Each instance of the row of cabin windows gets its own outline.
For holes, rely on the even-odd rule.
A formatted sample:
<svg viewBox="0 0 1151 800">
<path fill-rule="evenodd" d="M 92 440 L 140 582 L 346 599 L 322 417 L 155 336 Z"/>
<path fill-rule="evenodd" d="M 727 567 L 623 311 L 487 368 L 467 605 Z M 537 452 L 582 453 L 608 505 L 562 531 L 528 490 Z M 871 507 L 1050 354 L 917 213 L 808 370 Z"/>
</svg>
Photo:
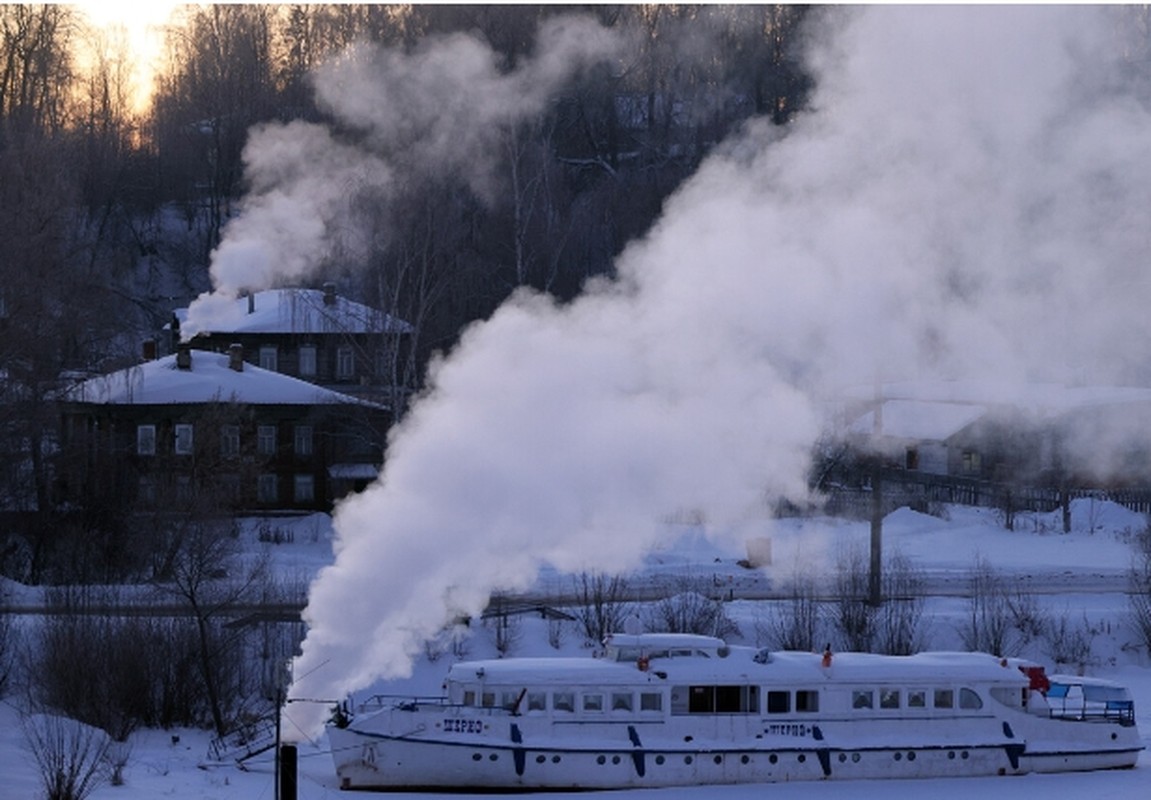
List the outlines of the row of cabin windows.
<svg viewBox="0 0 1151 800">
<path fill-rule="evenodd" d="M 463 705 L 531 712 L 545 712 L 549 709 L 561 713 L 575 713 L 577 708 L 585 713 L 620 712 L 631 712 L 637 709 L 642 712 L 661 712 L 663 707 L 663 695 L 658 692 L 640 692 L 637 705 L 635 693 L 622 691 L 602 692 L 588 692 L 560 691 L 556 692 L 536 691 L 503 691 L 498 694 L 494 691 L 464 690 Z"/>
<path fill-rule="evenodd" d="M 341 380 L 349 380 L 355 377 L 355 358 L 353 349 L 349 347 L 341 347 L 336 350 L 336 379 Z M 298 373 L 301 377 L 310 378 L 317 376 L 317 348 L 313 345 L 304 345 L 298 349 Z M 265 370 L 279 372 L 279 352 L 276 346 L 265 345 L 259 348 L 259 366 Z M 379 374 L 383 374 L 383 354 L 382 350 L 379 356 L 381 362 L 378 366 Z"/>
<path fill-rule="evenodd" d="M 173 452 L 178 455 L 191 455 L 194 450 L 194 425 L 189 423 L 181 423 L 174 426 Z M 240 427 L 236 425 L 225 425 L 220 427 L 220 454 L 225 457 L 234 457 L 240 454 Z M 137 426 L 136 450 L 137 455 L 148 456 L 156 455 L 157 449 L 156 425 L 151 424 Z M 293 432 L 294 453 L 298 456 L 307 456 L 313 454 L 314 429 L 309 425 L 295 425 Z M 259 425 L 257 429 L 257 453 L 261 455 L 275 455 L 277 450 L 277 425 Z"/>
<path fill-rule="evenodd" d="M 257 501 L 263 504 L 276 503 L 280 501 L 280 477 L 272 472 L 257 476 Z M 293 502 L 301 504 L 313 503 L 315 499 L 315 477 L 310 474 L 294 474 L 293 479 Z M 154 475 L 140 476 L 139 487 L 139 499 L 145 503 L 157 503 L 157 491 L 158 483 Z M 189 501 L 192 496 L 192 485 L 190 476 L 182 476 L 175 477 L 175 489 L 177 501 Z M 239 475 L 218 475 L 218 480 L 229 488 L 233 499 L 238 499 L 240 494 Z"/>
<path fill-rule="evenodd" d="M 877 708 L 885 710 L 910 709 L 952 709 L 977 710 L 982 708 L 982 700 L 974 690 L 964 687 L 957 691 L 951 688 L 935 688 L 929 691 L 924 689 L 902 690 L 897 688 L 865 689 L 857 689 L 852 691 L 852 709 L 873 709 Z"/>
<path fill-rule="evenodd" d="M 505 691 L 498 696 L 493 690 L 477 694 L 473 689 L 464 692 L 464 705 L 478 705 L 525 711 L 547 711 L 549 695 L 552 711 L 600 713 L 606 710 L 628 712 L 635 710 L 634 695 L 629 692 L 581 692 Z M 970 688 L 903 689 L 887 687 L 878 689 L 866 688 L 852 690 L 852 709 L 950 709 L 979 710 L 983 704 L 978 694 Z M 672 688 L 671 709 L 673 713 L 760 713 L 759 687 L 754 685 L 702 685 Z M 819 692 L 815 690 L 768 690 L 766 701 L 766 714 L 813 713 L 819 711 Z M 662 711 L 662 693 L 644 693 L 639 694 L 638 710 L 643 711 Z"/>
</svg>

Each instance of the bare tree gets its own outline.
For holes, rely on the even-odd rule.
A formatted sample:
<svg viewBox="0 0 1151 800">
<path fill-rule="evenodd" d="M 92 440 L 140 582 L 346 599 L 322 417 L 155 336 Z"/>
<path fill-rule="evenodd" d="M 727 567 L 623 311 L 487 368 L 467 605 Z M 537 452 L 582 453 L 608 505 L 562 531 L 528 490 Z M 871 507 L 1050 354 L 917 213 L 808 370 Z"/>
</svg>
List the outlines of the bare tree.
<svg viewBox="0 0 1151 800">
<path fill-rule="evenodd" d="M 797 568 L 786 582 L 786 599 L 772 606 L 768 620 L 762 633 L 768 645 L 779 649 L 811 652 L 816 649 L 820 623 L 823 613 L 823 603 L 819 600 L 815 576 L 810 570 Z"/>
<path fill-rule="evenodd" d="M 222 627 L 227 612 L 236 605 L 252 601 L 266 580 L 266 561 L 261 559 L 246 564 L 241 560 L 236 533 L 230 521 L 210 514 L 200 514 L 174 520 L 173 548 L 166 580 L 157 583 L 158 589 L 180 599 L 187 606 L 195 625 L 197 641 L 196 662 L 208 702 L 213 728 L 220 737 L 229 732 L 237 705 L 245 694 L 237 672 L 237 660 L 241 654 L 239 638 Z"/>
<path fill-rule="evenodd" d="M 836 557 L 834 580 L 834 598 L 830 607 L 832 623 L 840 638 L 843 647 L 848 650 L 866 652 L 871 650 L 876 634 L 877 609 L 870 601 L 869 568 L 869 557 L 862 546 L 854 545 L 842 547 Z"/>
<path fill-rule="evenodd" d="M 623 631 L 625 621 L 631 612 L 631 603 L 627 601 L 628 587 L 626 579 L 618 575 L 582 572 L 573 579 L 577 605 L 574 612 L 588 640 L 598 644 L 610 633 Z"/>
<path fill-rule="evenodd" d="M 883 592 L 884 602 L 879 611 L 876 635 L 876 645 L 878 652 L 893 655 L 910 655 L 922 649 L 924 645 L 923 615 L 925 602 L 925 577 L 909 558 L 897 551 L 887 556 L 883 574 Z"/>
<path fill-rule="evenodd" d="M 996 655 L 1009 655 L 1016 645 L 1011 635 L 1011 611 L 1008 597 L 1002 577 L 985 557 L 979 555 L 968 575 L 967 615 L 959 630 L 963 644 L 969 651 L 986 652 Z"/>
</svg>

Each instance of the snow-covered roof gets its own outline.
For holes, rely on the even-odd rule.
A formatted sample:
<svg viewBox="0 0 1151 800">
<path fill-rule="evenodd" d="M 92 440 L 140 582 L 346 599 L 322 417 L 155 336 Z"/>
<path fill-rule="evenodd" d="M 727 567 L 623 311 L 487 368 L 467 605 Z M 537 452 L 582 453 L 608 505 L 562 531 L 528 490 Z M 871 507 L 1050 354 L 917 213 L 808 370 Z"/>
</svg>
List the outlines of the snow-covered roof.
<svg viewBox="0 0 1151 800">
<path fill-rule="evenodd" d="M 205 333 L 295 333 L 299 334 L 342 333 L 352 334 L 375 333 L 409 333 L 413 330 L 410 324 L 381 311 L 337 295 L 331 297 L 331 303 L 326 303 L 324 290 L 294 288 L 259 291 L 250 296 L 240 297 L 231 302 L 231 308 L 223 313 Z M 173 312 L 183 327 L 188 315 L 188 308 L 180 308 Z"/>
<path fill-rule="evenodd" d="M 1070 386 L 1054 383 L 1030 382 L 921 380 L 884 383 L 877 389 L 884 400 L 910 400 L 940 404 L 946 403 L 989 406 L 1007 406 L 1041 415 L 1060 414 L 1075 410 L 1104 406 L 1141 403 L 1151 403 L 1151 388 L 1124 386 Z M 845 391 L 845 396 L 865 400 L 875 397 L 877 388 L 873 385 L 862 385 Z"/>
<path fill-rule="evenodd" d="M 326 389 L 292 377 L 244 363 L 242 371 L 233 370 L 229 365 L 229 355 L 191 350 L 191 369 L 182 369 L 176 366 L 177 355 L 164 357 L 77 384 L 65 393 L 65 399 L 70 402 L 124 405 L 191 404 L 213 402 L 236 402 L 254 405 L 305 405 L 344 404 L 386 409 L 385 406 Z"/>
<path fill-rule="evenodd" d="M 979 419 L 987 412 L 986 406 L 969 404 L 908 400 L 889 400 L 882 403 L 881 424 L 881 435 L 894 438 L 928 441 L 944 441 Z M 871 435 L 875 428 L 875 411 L 869 411 L 858 418 L 851 426 L 852 434 Z"/>
</svg>

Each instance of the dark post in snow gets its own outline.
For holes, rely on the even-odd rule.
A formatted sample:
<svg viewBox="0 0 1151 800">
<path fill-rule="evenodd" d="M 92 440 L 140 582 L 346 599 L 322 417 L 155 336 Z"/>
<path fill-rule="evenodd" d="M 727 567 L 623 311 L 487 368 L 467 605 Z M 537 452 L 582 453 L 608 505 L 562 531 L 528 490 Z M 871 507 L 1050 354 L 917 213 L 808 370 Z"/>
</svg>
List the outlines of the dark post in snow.
<svg viewBox="0 0 1151 800">
<path fill-rule="evenodd" d="M 279 800 L 297 800 L 297 745 L 289 743 L 285 743 L 280 746 L 279 757 Z"/>
<path fill-rule="evenodd" d="M 878 607 L 882 602 L 882 527 L 883 505 L 882 472 L 882 449 L 879 440 L 883 429 L 882 412 L 883 398 L 880 384 L 877 377 L 875 391 L 875 406 L 873 422 L 873 461 L 871 481 L 872 487 L 872 506 L 870 540 L 869 601 L 873 607 Z"/>
</svg>

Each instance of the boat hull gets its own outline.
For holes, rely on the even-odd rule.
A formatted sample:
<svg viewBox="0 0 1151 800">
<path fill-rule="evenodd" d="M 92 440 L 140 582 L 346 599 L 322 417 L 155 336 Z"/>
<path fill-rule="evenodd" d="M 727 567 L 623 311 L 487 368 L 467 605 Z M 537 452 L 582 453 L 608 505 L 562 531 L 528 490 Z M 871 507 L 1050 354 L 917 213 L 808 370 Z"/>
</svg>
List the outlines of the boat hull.
<svg viewBox="0 0 1151 800">
<path fill-rule="evenodd" d="M 352 727 L 328 731 L 341 788 L 383 790 L 444 789 L 527 790 L 586 790 L 801 781 L 958 777 L 1127 768 L 1135 766 L 1141 746 L 1133 728 L 1021 718 L 1006 726 L 1001 719 L 989 718 L 942 730 L 934 745 L 911 733 L 925 734 L 922 725 L 900 727 L 894 720 L 865 738 L 839 731 L 834 720 L 820 725 L 773 726 L 792 730 L 783 734 L 749 733 L 723 743 L 667 730 L 665 726 L 629 726 L 597 731 L 584 730 L 559 736 L 534 729 L 526 719 L 488 721 L 481 734 L 447 738 L 437 731 L 436 721 L 413 714 L 406 729 L 394 717 L 406 712 L 388 712 L 390 730 L 407 730 L 406 735 L 385 734 Z M 1076 727 L 1074 742 L 1057 729 L 1059 725 Z M 1043 726 L 1057 726 L 1044 737 Z M 1035 742 L 1028 745 L 1027 726 Z"/>
</svg>

